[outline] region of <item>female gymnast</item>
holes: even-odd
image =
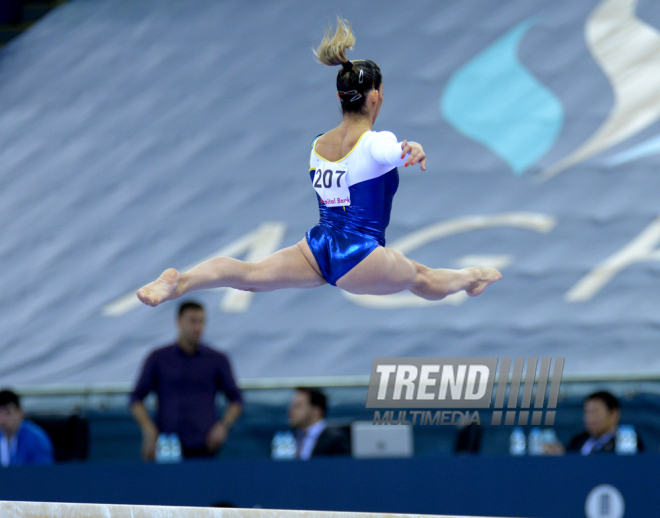
[[[397,166],[418,164],[425,171],[426,158],[421,144],[405,141],[399,143],[391,132],[372,132],[383,101],[383,87],[380,69],[374,62],[367,60],[348,61],[345,49],[351,49],[356,40],[349,23],[339,19],[336,31],[328,30],[315,55],[323,65],[341,65],[336,83],[343,114],[342,124],[313,140],[310,162],[310,178],[319,202],[320,222],[308,231],[305,238],[295,245],[278,251],[259,262],[251,263],[227,257],[217,257],[204,262],[183,274],[172,268],[164,271],[158,279],[138,290],[137,296],[145,305],[154,306],[196,290],[224,287],[257,292],[289,288],[314,288],[329,283],[353,294],[387,295],[407,290],[427,300],[438,300],[464,289],[470,297],[478,295],[490,284],[502,278],[494,268],[473,267],[456,270],[430,268],[407,258],[400,251],[385,247],[385,231],[389,223],[392,201],[398,185]]]

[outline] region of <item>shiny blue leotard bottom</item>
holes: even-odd
[[[336,282],[353,268],[381,244],[375,239],[364,235],[346,231],[338,232],[325,225],[318,224],[307,231],[306,236],[307,242],[315,258],[322,275],[329,284],[336,286]]]
[[[389,223],[393,197],[398,187],[398,172],[395,168],[381,176],[349,186],[351,205],[347,207],[326,207],[318,196],[320,219],[317,225],[308,230],[306,236],[307,242],[315,258],[321,273],[327,282],[335,286],[337,281],[365,258],[379,246],[385,246],[385,231]],[[310,180],[314,179],[315,170],[311,169]]]

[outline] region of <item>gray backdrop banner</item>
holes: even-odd
[[[457,0],[402,2],[335,0],[273,2],[150,0],[67,1],[0,49],[0,293],[0,386],[134,382],[151,350],[175,341],[177,300],[152,308],[139,303],[134,292],[170,266],[184,271],[207,257],[223,255],[257,262],[278,249],[295,245],[319,219],[318,202],[308,170],[311,140],[342,122],[334,69],[318,65],[311,51],[339,13],[353,24],[358,43],[350,59],[372,59],[381,67],[386,97],[373,131],[392,131],[399,141],[410,138],[424,145],[428,167],[399,167],[400,182],[393,204],[386,245],[431,268],[461,268],[485,262],[501,270],[504,278],[474,299],[461,292],[431,303],[405,293],[381,297],[353,296],[335,287],[251,293],[225,289],[200,291],[188,296],[206,305],[205,344],[228,352],[236,378],[367,375],[373,357],[496,356],[565,357],[571,372],[660,371],[660,313],[658,249],[660,245],[660,145],[660,84],[660,1],[640,0],[627,16],[610,18],[600,6],[633,3],[592,0]],[[592,48],[585,35],[604,26],[609,35]],[[278,35],[269,46],[254,34]]]

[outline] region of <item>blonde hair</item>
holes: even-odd
[[[333,36],[332,31],[330,27],[325,34],[323,39],[318,48],[313,50],[314,53],[319,62],[328,66],[340,65],[349,61],[346,56],[346,49],[351,49],[355,42],[355,37],[352,31],[351,23],[338,17],[337,20],[337,27]]]

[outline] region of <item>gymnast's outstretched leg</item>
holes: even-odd
[[[216,257],[202,263],[185,273],[180,273],[174,269],[165,270],[158,279],[138,290],[137,295],[142,302],[150,306],[156,306],[163,302],[177,298],[192,291],[222,287],[229,287],[245,291],[269,291],[286,288],[315,288],[327,283],[321,274],[305,239],[297,244],[281,250],[256,263],[247,262],[227,257]]]
[[[353,294],[388,295],[407,290],[418,296],[427,300],[440,300],[451,294],[464,290],[469,296],[477,296],[490,284],[503,278],[497,269],[478,266],[459,270],[443,269],[433,269],[406,258],[399,250],[378,247],[337,282],[337,286]]]
[[[137,296],[143,303],[152,306],[177,298],[191,291],[221,287],[229,287],[246,291],[269,291],[286,288],[314,288],[326,283],[305,239],[296,245],[279,251],[257,263],[250,263],[227,257],[217,257],[204,262],[183,274],[174,269],[168,269],[155,281],[138,290]],[[464,290],[471,296],[479,295],[489,284],[501,279],[501,273],[492,268],[473,267],[456,270],[430,268],[407,258],[398,250],[378,247],[336,283],[338,287],[353,294],[387,295],[407,290],[427,300],[440,300],[451,294]]]

